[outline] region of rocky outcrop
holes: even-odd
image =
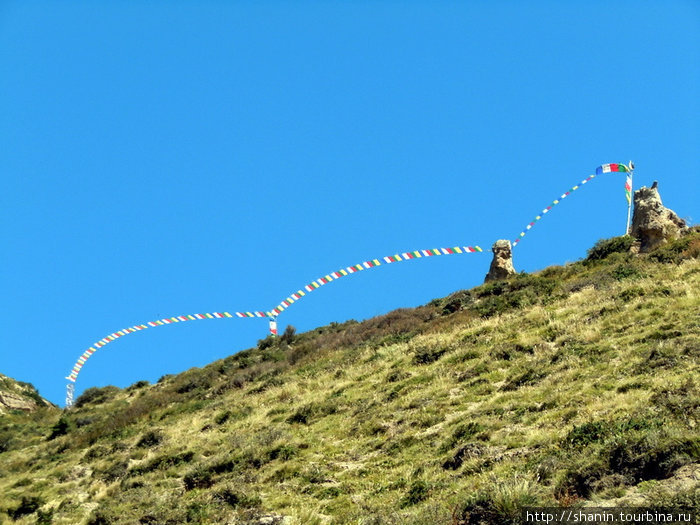
[[[630,235],[640,241],[639,252],[644,253],[650,251],[671,239],[677,238],[688,230],[685,221],[677,216],[675,212],[663,206],[658,189],[658,183],[655,181],[650,188],[644,187],[634,192],[634,211]]]
[[[33,401],[20,395],[4,391],[0,393],[0,413],[6,411],[19,410],[29,412],[36,410],[37,404]]]
[[[497,240],[492,247],[493,257],[489,271],[485,278],[485,282],[503,279],[515,274],[517,274],[512,261],[512,250],[510,241],[506,240]]]
[[[0,414],[16,411],[32,412],[41,407],[56,407],[54,405],[40,396],[35,388],[29,383],[17,381],[4,375],[0,374]]]

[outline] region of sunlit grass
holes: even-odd
[[[94,392],[95,400],[67,413],[69,431],[47,441],[58,414],[36,420],[27,440],[0,454],[0,511],[16,510],[28,493],[41,498],[41,512],[53,509],[53,523],[226,522],[236,517],[243,523],[254,523],[264,515],[288,516],[292,523],[452,523],[452,516],[484,509],[484,518],[495,523],[514,516],[521,505],[553,505],[621,498],[639,484],[641,497],[662,497],[665,479],[683,465],[698,461],[698,363],[700,343],[699,268],[697,258],[670,265],[614,253],[611,259],[548,269],[535,276],[519,276],[509,284],[483,286],[459,296],[463,309],[445,315],[440,299],[418,310],[403,310],[362,323],[335,325],[297,336],[285,347],[249,351],[152,385],[124,391]],[[19,517],[16,523],[36,523],[37,513]]]

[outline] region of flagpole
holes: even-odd
[[[631,210],[633,191],[633,178],[634,164],[630,159],[628,166],[630,171],[629,172],[630,185],[628,202],[627,219],[626,230],[625,235],[629,235],[630,231],[630,226]]]

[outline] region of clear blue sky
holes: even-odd
[[[0,269],[0,372],[37,385],[41,394],[62,405],[67,375],[76,358],[95,341],[121,328],[168,316],[214,311],[268,309],[310,281],[342,267],[376,257],[414,249],[474,244],[487,248],[498,238],[513,239],[542,208],[604,163],[636,161],[635,187],[659,180],[663,202],[691,221],[698,221],[700,4],[694,1],[468,2],[213,2],[42,2],[21,0],[0,2]],[[328,284],[290,308],[278,321],[303,331],[334,321],[368,318],[401,307],[413,306],[483,282],[491,253],[425,259],[384,266]],[[205,364],[254,345],[268,330],[264,318],[190,322],[147,330],[113,342],[95,354],[81,372],[76,389],[113,384],[122,387]],[[626,215],[622,175],[605,175],[574,193],[534,227],[515,250],[516,269],[531,271],[581,258],[597,239],[623,234]]]

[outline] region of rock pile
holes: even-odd
[[[493,257],[489,271],[485,278],[485,282],[503,279],[515,274],[516,274],[512,259],[512,250],[510,241],[506,240],[497,240],[492,247]]]
[[[656,180],[650,188],[644,187],[634,192],[634,211],[630,235],[640,240],[640,252],[644,253],[650,251],[671,239],[677,238],[688,230],[685,221],[677,216],[675,212],[663,206],[658,189],[658,184]]]

